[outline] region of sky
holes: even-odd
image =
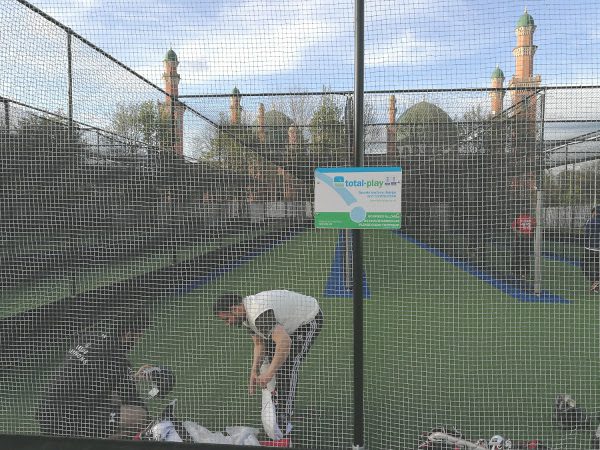
[[[178,54],[181,95],[228,94],[236,86],[243,94],[353,90],[354,27],[354,0],[31,0],[32,4],[67,26],[155,84],[162,87],[162,60],[170,47]],[[526,8],[533,17],[537,27],[534,38],[537,49],[534,72],[542,76],[542,86],[600,85],[600,11],[595,0],[478,0],[365,0],[365,89],[370,90],[424,90],[489,87],[491,74],[497,64],[504,72],[507,84],[514,72],[515,24]],[[16,68],[0,78],[0,95],[56,110],[65,109],[64,101],[66,56],[64,32],[27,10],[18,0],[1,0],[0,5],[0,40],[10,43],[0,50],[0,64]],[[74,105],[82,120],[97,121],[109,116],[115,104],[160,96],[151,88],[80,43],[73,42],[74,86],[79,104]],[[458,117],[474,105],[489,108],[488,93],[448,93],[416,92],[396,94],[400,111],[423,99],[444,107],[452,117]],[[594,119],[600,107],[598,91],[580,91],[576,96],[560,94],[548,97],[548,114],[562,117]],[[190,100],[186,102],[214,120],[227,108],[227,99],[210,101]],[[81,103],[106,105],[86,112]],[[381,121],[385,119],[385,94],[380,109]]]
[[[182,88],[191,93],[212,93],[218,89],[229,92],[234,84],[246,92],[322,89],[323,83],[334,90],[351,88],[353,77],[353,0],[238,0],[200,1],[162,0],[32,0],[33,4],[153,81],[160,84],[161,62],[167,50],[173,47],[181,60]],[[514,61],[511,51],[515,44],[514,26],[526,7],[536,22],[536,72],[541,74],[545,84],[587,84],[598,79],[600,48],[599,9],[595,0],[466,1],[461,0],[365,0],[365,56],[367,89],[395,89],[488,86],[490,73],[498,63],[509,78],[514,71]]]

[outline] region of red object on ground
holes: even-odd
[[[291,439],[289,438],[285,438],[278,440],[260,441],[261,446],[272,447],[280,447],[287,448],[291,447]]]

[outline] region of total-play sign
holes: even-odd
[[[399,229],[401,222],[401,183],[402,169],[398,167],[359,167],[357,168],[316,168],[315,173],[315,227],[320,228],[342,228]]]

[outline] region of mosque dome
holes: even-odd
[[[282,112],[272,109],[265,112],[264,121],[266,136],[266,142],[272,144],[286,144],[288,141],[288,128],[293,125],[292,119]],[[258,123],[257,119],[256,123]]]
[[[500,78],[504,79],[505,77],[503,71],[498,67],[500,66],[496,66],[496,67],[492,73],[491,76],[492,79]]]
[[[453,121],[448,114],[441,108],[431,103],[425,101],[421,101],[407,109],[398,120],[398,123],[402,124],[417,123],[450,123]]]
[[[172,50],[174,49],[168,49],[170,50],[166,53],[165,60],[166,61],[178,61],[178,59],[176,53]]]
[[[456,142],[458,135],[458,128],[449,115],[441,108],[431,103],[425,101],[421,101],[407,109],[400,117],[398,121],[397,140],[400,145],[407,145],[418,151],[426,151],[434,153],[451,150]]]
[[[532,16],[525,10],[524,14],[520,17],[518,21],[516,26],[517,28],[534,26],[534,20]]]

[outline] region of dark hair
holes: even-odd
[[[599,206],[593,206],[591,210],[592,215],[593,214],[597,213],[599,208],[600,208]]]
[[[230,312],[231,308],[241,303],[243,298],[241,295],[234,293],[225,293],[220,296],[213,305],[213,313],[216,314],[222,312]]]

